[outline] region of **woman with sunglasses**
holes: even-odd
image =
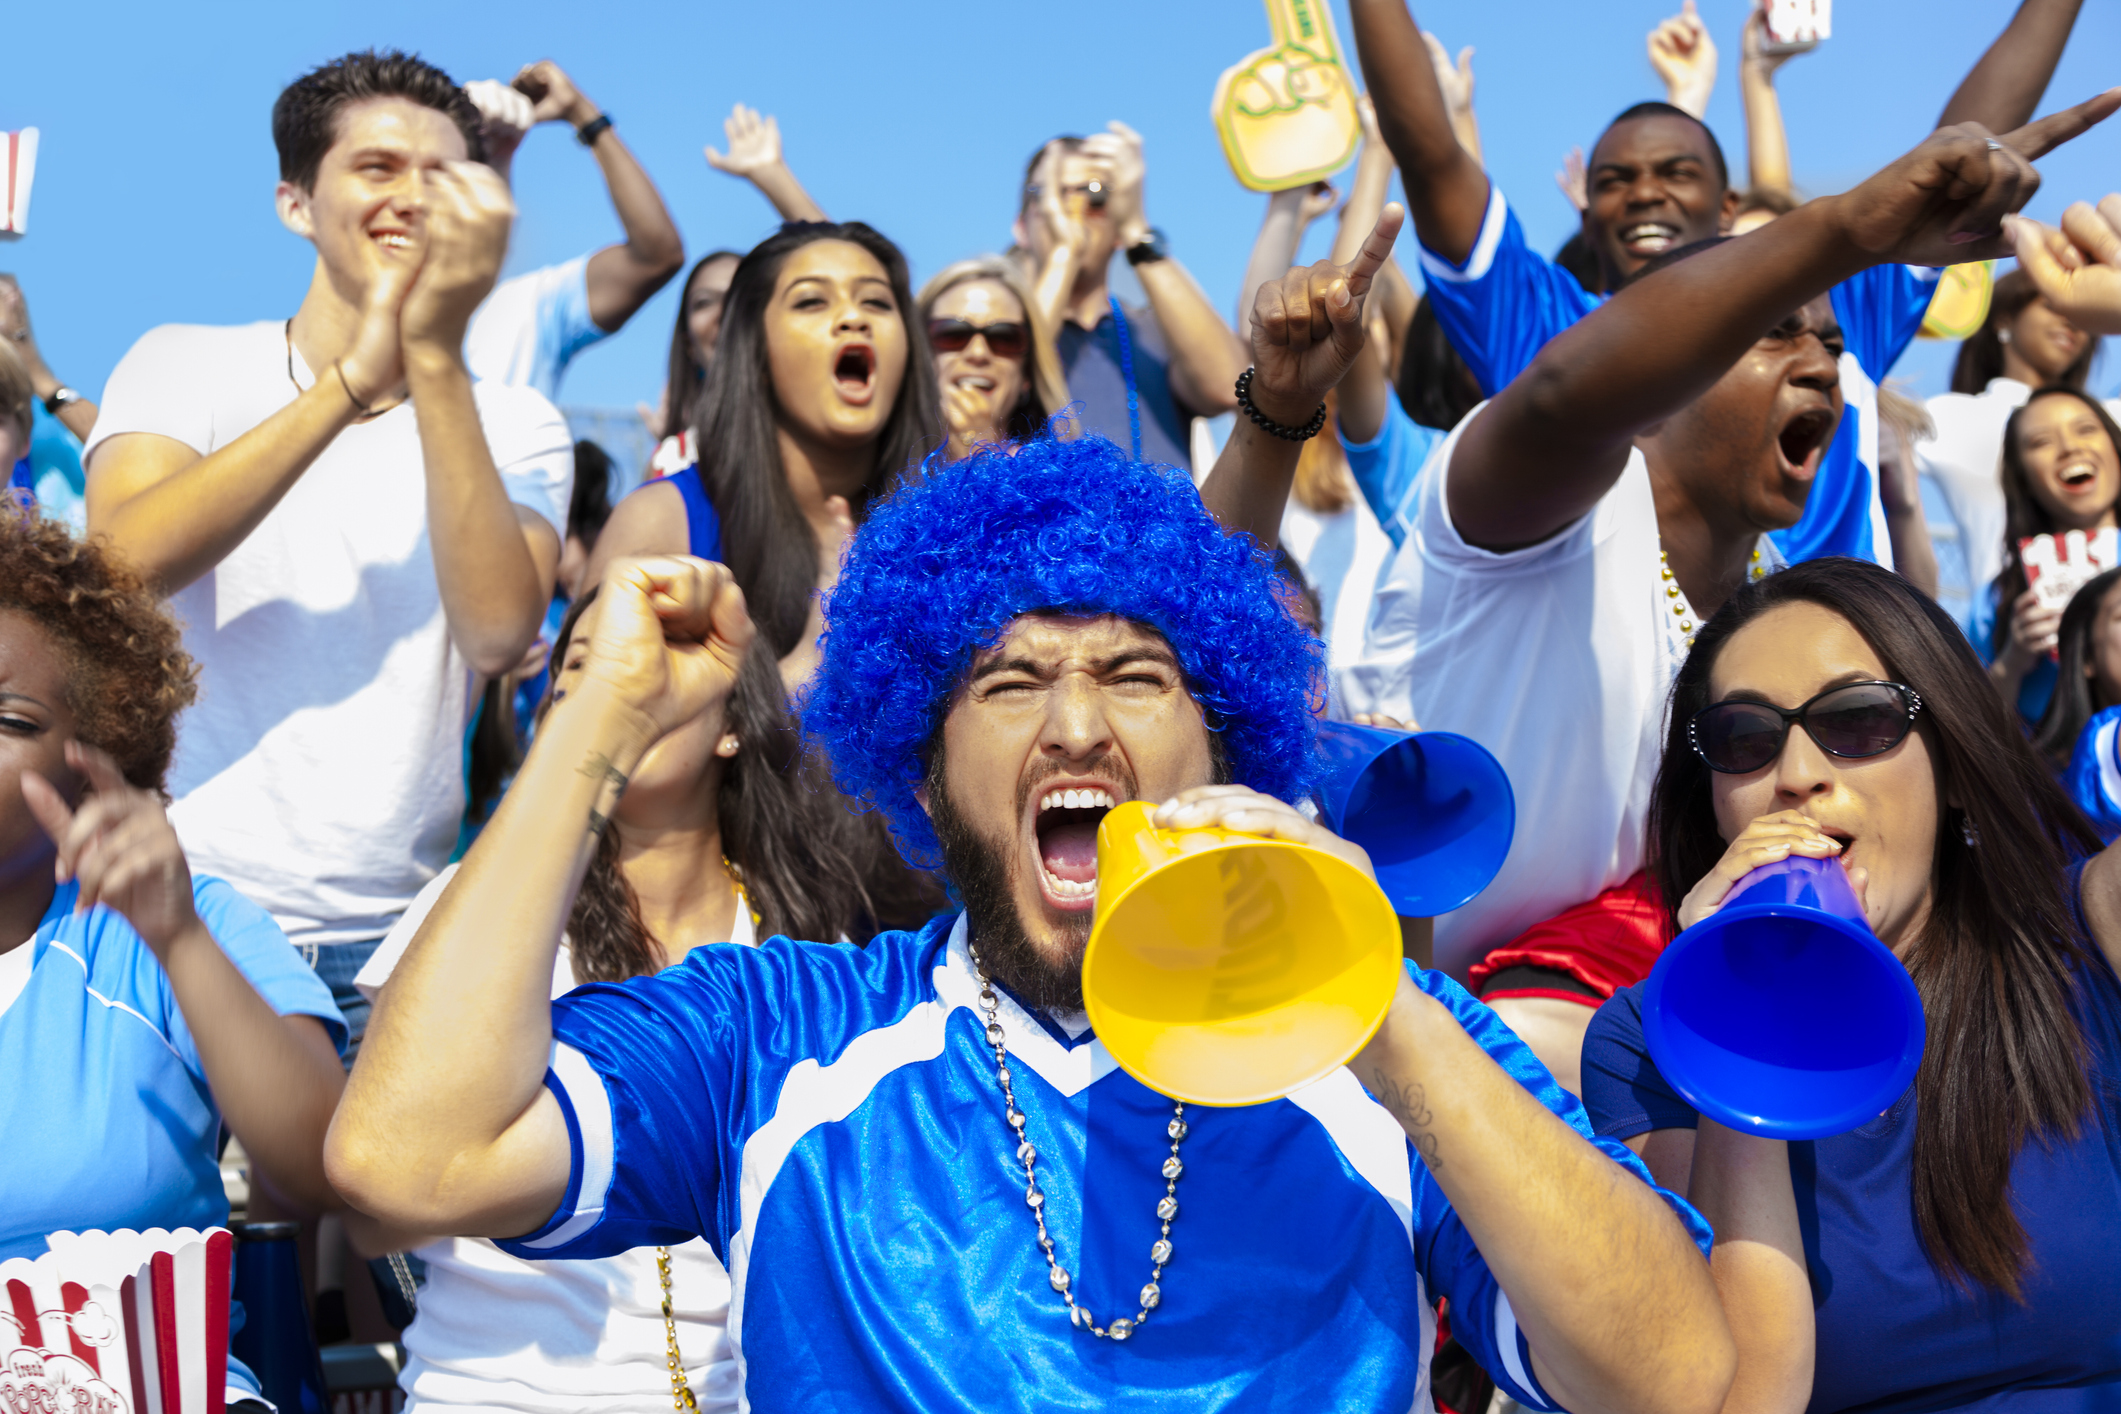
[[[618,505],[595,547],[585,582],[600,582],[604,567],[619,556],[688,554],[726,564],[737,580],[762,638],[773,648],[791,689],[806,682],[815,665],[821,594],[836,580],[841,547],[870,504],[911,465],[944,442],[939,393],[923,330],[908,327],[913,303],[904,256],[893,243],[864,223],[790,222],[739,262],[725,298],[712,370],[700,394],[694,427],[698,461],[693,468],[643,485]]]
[[[1678,678],[1648,824],[1648,854],[1674,930],[1711,916],[1751,869],[1795,855],[1842,861],[1879,939],[1907,965],[1922,999],[1929,1041],[1915,1082],[1886,1112],[1852,1132],[1810,1142],[1767,1141],[1700,1118],[1660,1075],[1643,1039],[1640,984],[1617,993],[1594,1018],[1583,1049],[1584,1098],[1599,1134],[1628,1142],[1662,1184],[1687,1193],[1718,1230],[1712,1263],[1740,1348],[1739,1378],[1724,1409],[2101,1411],[2121,1407],[2121,1265],[2111,1260],[2121,1198],[2121,857],[2097,855],[2098,841],[2029,746],[1948,615],[1898,576],[1866,562],[1824,558],[1799,565],[1735,593],[1702,631]]]
[[[950,430],[946,456],[952,461],[964,458],[979,444],[1036,437],[1070,399],[1053,339],[1019,270],[1004,258],[990,255],[959,261],[937,274],[921,292],[917,307],[935,357],[944,420]]]

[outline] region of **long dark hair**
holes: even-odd
[[[1447,431],[1453,428],[1485,397],[1475,377],[1449,341],[1427,297],[1418,302],[1405,338],[1396,392],[1407,415],[1418,424]]]
[[[1973,336],[1961,342],[1954,364],[1951,382],[1952,393],[1980,394],[1993,379],[2003,375],[2005,364],[2002,332],[2038,295],[2038,288],[2023,270],[2013,270],[1995,280],[1985,321]],[[2056,382],[2081,389],[2086,383],[2101,341],[2096,337],[2088,339],[2085,349]]]
[[[2094,641],[2103,603],[2109,591],[2121,582],[2121,568],[2107,570],[2080,586],[2065,609],[2058,632],[2059,673],[2056,688],[2032,738],[2033,749],[2060,769],[2066,767],[2081,731],[2096,713],[2116,703],[2096,701],[2093,682],[2087,670],[2095,664]]]
[[[2021,454],[2018,432],[2026,413],[2042,399],[2058,396],[2072,398],[2089,408],[2104,428],[2116,455],[2121,457],[2121,429],[2098,399],[2080,387],[2053,385],[2036,390],[2008,419],[2003,435],[2000,477],[2006,508],[2005,562],[1995,582],[1997,595],[1995,623],[1992,631],[1991,654],[2000,652],[2009,637],[2012,603],[2029,587],[2019,542],[2032,536],[2055,533],[2058,528],[2052,515],[2032,493],[2032,481]]]
[[[2073,970],[2091,957],[2075,922],[2065,874],[2069,860],[2096,852],[2102,843],[2030,748],[1956,625],[1936,604],[1894,573],[1862,560],[1829,558],[1804,562],[1735,592],[1701,631],[1674,684],[1667,737],[1648,817],[1648,849],[1673,929],[1679,902],[1726,850],[1713,810],[1710,771],[1689,746],[1687,723],[1710,703],[1710,676],[1721,651],[1738,631],[1775,608],[1814,604],[1846,619],[1878,654],[1889,677],[1915,688],[1923,701],[1917,724],[1935,760],[1940,822],[1931,866],[1931,912],[1905,962],[1923,1000],[1929,1039],[1916,1081],[1917,1113],[1911,1185],[1917,1231],[1933,1266],[1962,1288],[1976,1283],[2021,1301],[2029,1242],[2008,1194],[2014,1156],[2029,1139],[2075,1138],[2091,1105],[2087,1046],[2072,1008]]]
[[[898,396],[877,438],[874,467],[849,507],[859,524],[870,503],[912,465],[944,441],[939,390],[925,331],[917,317],[905,260],[897,246],[865,223],[789,223],[743,257],[728,292],[717,353],[699,407],[696,438],[702,483],[720,518],[724,554],[762,638],[783,657],[800,643],[816,588],[818,545],[787,483],[777,436],[778,403],[770,373],[764,321],[781,269],[790,253],[817,240],[839,240],[861,246],[883,266],[906,329],[907,365]]]
[[[775,654],[755,639],[725,706],[726,729],[738,737],[741,749],[723,765],[716,805],[723,850],[739,877],[747,904],[760,915],[760,937],[778,934],[800,939],[866,941],[878,928],[877,907],[864,880],[863,835],[821,773],[811,767],[788,707]],[[577,981],[613,981],[655,973],[668,963],[662,948],[646,929],[636,897],[621,868],[619,830],[605,831],[575,899],[568,922],[568,941]],[[553,645],[554,681],[580,616],[598,594],[593,588],[571,606]],[[549,692],[540,714],[553,702]]]
[[[691,337],[689,315],[691,284],[707,266],[718,260],[742,261],[742,253],[726,249],[717,249],[700,258],[688,272],[680,287],[679,304],[667,360],[664,420],[658,436],[675,437],[693,425],[707,369],[695,355]]]

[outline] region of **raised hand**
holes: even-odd
[[[1405,215],[1402,205],[1388,204],[1352,262],[1342,267],[1326,260],[1261,285],[1255,297],[1251,326],[1254,368],[1251,398],[1262,414],[1285,425],[1298,426],[1308,422],[1328,391],[1341,381],[1364,346],[1364,303],[1375,277],[1388,258]]]
[[[464,86],[465,94],[483,118],[483,136],[490,165],[500,165],[510,158],[528,131],[536,122],[533,104],[529,97],[513,86],[493,79],[468,81]]]
[[[1338,191],[1328,182],[1318,181],[1307,187],[1298,189],[1301,193],[1296,213],[1299,236],[1317,219],[1333,211],[1340,200]]]
[[[1454,119],[1470,115],[1473,109],[1474,83],[1471,61],[1474,50],[1472,46],[1463,47],[1454,63],[1446,47],[1435,33],[1424,30],[1422,36],[1447,107]]]
[[[1108,131],[1085,138],[1081,153],[1102,163],[1108,171],[1108,197],[1105,211],[1121,249],[1138,243],[1147,236],[1148,225],[1144,210],[1145,159],[1141,135],[1116,119],[1108,124]]]
[[[1769,52],[1766,48],[1766,0],[1759,0],[1747,17],[1742,30],[1741,64],[1743,68],[1765,78],[1770,77],[1785,63],[1799,51]]]
[[[408,350],[415,345],[431,345],[458,351],[472,313],[493,287],[504,259],[515,210],[505,182],[484,164],[451,161],[421,173],[421,198],[414,241],[419,263],[399,315],[402,342]]]
[[[731,691],[755,631],[740,591],[726,567],[689,556],[615,559],[607,568],[595,607],[596,620],[583,670],[583,684],[599,684],[647,718],[657,737],[692,719]]]
[[[1555,174],[1557,185],[1579,214],[1588,207],[1587,172],[1583,150],[1580,146],[1572,147],[1565,159],[1562,169]]]
[[[2095,334],[2121,334],[2121,193],[2107,195],[2096,207],[2084,202],[2073,203],[2063,214],[2060,231],[2023,217],[2008,218],[2005,224],[2023,268],[2049,303],[2078,327]]]
[[[512,81],[512,87],[533,101],[532,122],[567,121],[579,127],[593,120],[597,115],[595,105],[582,95],[568,75],[552,60],[540,60],[523,67]]]
[[[66,763],[84,776],[90,790],[78,809],[70,809],[61,793],[41,776],[26,770],[21,777],[22,792],[34,818],[57,846],[56,880],[78,880],[77,912],[102,904],[123,916],[159,958],[166,962],[170,946],[190,929],[202,927],[196,912],[187,861],[158,796],[127,783],[117,763],[105,752],[77,741],[65,746]]]
[[[781,140],[776,119],[738,103],[723,125],[729,151],[724,154],[709,146],[703,149],[707,162],[718,171],[752,179],[762,171],[781,165],[783,160]]]
[[[2014,254],[2001,220],[2022,207],[2038,189],[2041,179],[2031,163],[2055,147],[2083,133],[2121,107],[2121,87],[1997,138],[1974,122],[1939,129],[1914,150],[1835,201],[1847,236],[1859,249],[1877,260],[1939,266]]]
[[[1718,57],[1716,48],[1697,12],[1695,0],[1685,0],[1681,14],[1662,21],[1649,34],[1647,44],[1650,63],[1666,87],[1670,102],[1698,118],[1704,117],[1715,83]]]

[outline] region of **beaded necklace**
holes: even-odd
[[[1660,544],[1660,575],[1668,605],[1679,621],[1679,627],[1686,647],[1692,648],[1696,631],[1703,617],[1696,612],[1678,583],[1665,551]],[[1757,582],[1766,577],[1768,570],[1763,560],[1762,551],[1756,546],[1751,555],[1747,573],[1748,583]]]

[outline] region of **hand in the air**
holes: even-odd
[[[1151,822],[1156,828],[1181,830],[1215,827],[1321,849],[1353,864],[1375,881],[1374,866],[1365,850],[1306,817],[1290,804],[1241,785],[1213,785],[1191,788],[1162,803],[1151,812]]]
[[[1742,30],[1742,66],[1762,77],[1770,77],[1787,61],[1801,51],[1770,52],[1766,50],[1767,35],[1766,24],[1766,0],[1759,0],[1747,17]]]
[[[1756,818],[1734,839],[1713,869],[1687,893],[1678,912],[1678,924],[1684,930],[1717,911],[1724,904],[1734,886],[1755,868],[1788,859],[1792,855],[1824,860],[1840,855],[1841,843],[1823,832],[1810,818],[1795,810],[1772,813]],[[1867,902],[1867,872],[1860,866],[1849,871],[1850,882],[1859,900]]]
[[[2010,666],[2022,674],[2032,669],[2041,657],[2054,651],[2058,641],[2059,629],[2065,606],[2042,604],[2037,590],[2028,588],[2014,600],[2005,652]]]
[[[505,161],[516,149],[530,128],[535,125],[534,104],[526,95],[511,85],[496,80],[485,79],[466,82],[464,92],[483,119],[482,132],[489,162]]]
[[[1847,236],[1861,250],[1881,261],[1934,266],[2005,257],[2014,253],[2001,224],[2004,217],[2019,210],[2039,188],[2040,176],[2030,164],[2057,146],[2089,130],[2121,106],[2121,87],[2037,121],[1998,138],[1976,123],[1964,123],[1937,130],[1918,147],[1843,196],[1834,198]]]
[[[582,95],[569,76],[550,59],[533,62],[521,69],[512,81],[512,87],[533,101],[532,122],[567,121],[578,127],[594,120],[597,115],[595,105]]]
[[[1114,119],[1106,131],[1084,139],[1080,153],[1106,167],[1107,201],[1104,211],[1122,248],[1139,243],[1148,234],[1144,206],[1145,160],[1142,136],[1125,124]]]
[[[1579,213],[1588,207],[1587,172],[1583,151],[1580,145],[1572,148],[1566,157],[1562,169],[1555,174],[1557,185]]]
[[[189,929],[199,927],[187,861],[158,796],[127,783],[117,763],[101,749],[71,741],[64,750],[67,764],[82,774],[90,788],[78,809],[70,809],[61,793],[40,775],[26,770],[21,777],[23,794],[32,814],[57,846],[56,880],[78,879],[77,912],[102,903],[124,917],[158,957],[166,962],[170,946]]]
[[[1440,38],[1431,32],[1424,30],[1422,36],[1448,111],[1453,115],[1462,117],[1472,112],[1475,83],[1471,63],[1474,50],[1471,45],[1461,49],[1455,63]]]
[[[399,318],[405,345],[429,343],[459,350],[471,315],[494,286],[505,255],[515,211],[506,183],[489,166],[468,162],[446,162],[421,174],[423,203],[414,237],[418,259],[417,272],[405,297]]]
[[[1716,47],[1698,13],[1695,0],[1685,0],[1681,14],[1662,21],[1651,32],[1647,40],[1650,63],[1667,89],[1669,101],[1698,118],[1704,117],[1715,84],[1718,59]]]
[[[642,713],[656,738],[699,715],[731,691],[755,631],[741,593],[727,567],[688,556],[617,558],[607,567],[596,603],[596,620],[577,693],[593,684],[606,688],[626,706]]]
[[[2121,334],[2121,192],[2107,195],[2096,207],[2084,202],[2073,203],[2063,214],[2060,231],[2023,217],[2007,218],[2006,225],[2023,270],[2027,272],[2049,304],[2078,327],[2095,334]]]
[[[728,151],[725,155],[709,145],[703,149],[707,162],[718,171],[745,178],[755,178],[758,174],[782,164],[782,146],[776,118],[738,103],[723,124]]]
[[[1286,426],[1301,426],[1310,420],[1325,396],[1346,374],[1364,345],[1364,304],[1375,277],[1388,258],[1405,215],[1403,206],[1388,203],[1354,260],[1345,267],[1324,261],[1261,284],[1255,297],[1250,333],[1254,362],[1252,400],[1265,416]]]

